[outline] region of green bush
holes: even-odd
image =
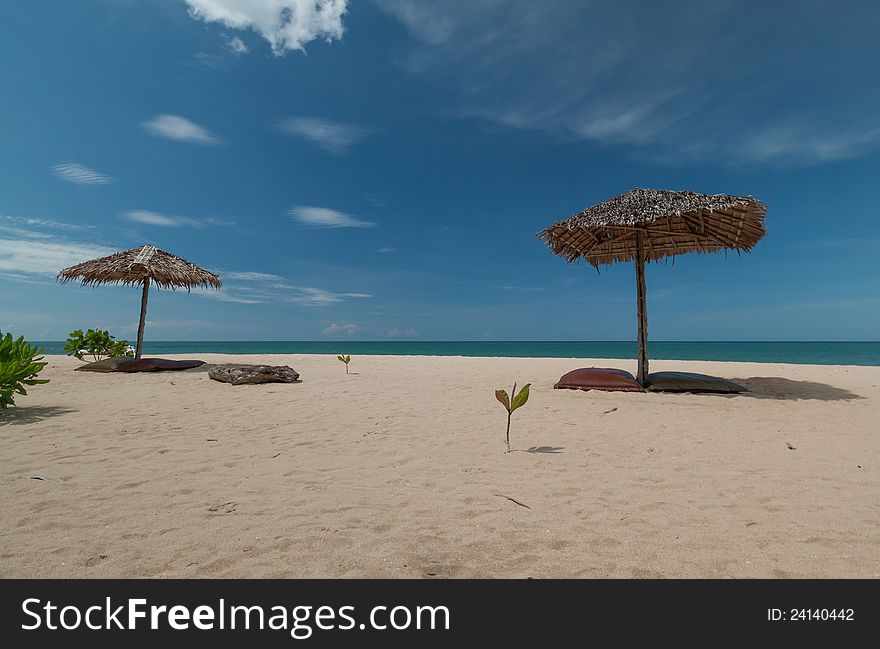
[[[132,356],[133,354],[129,349],[129,343],[125,340],[116,341],[107,331],[88,329],[85,334],[79,329],[71,332],[66,342],[65,351],[69,356],[74,356],[80,360],[84,360],[85,355],[91,356],[94,361],[98,361],[105,357]]]
[[[0,408],[5,409],[9,406],[14,404],[14,393],[26,395],[25,386],[30,386],[47,383],[49,379],[38,379],[34,377],[48,364],[42,361],[42,348],[33,347],[25,341],[23,337],[14,340],[12,334],[7,332],[5,336],[0,331]]]

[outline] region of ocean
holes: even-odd
[[[236,354],[420,355],[433,356],[592,358],[636,359],[636,342],[514,341],[357,341],[339,340],[335,341],[144,341],[144,353],[148,355],[213,353]],[[857,365],[880,366],[880,342],[722,342],[650,341],[649,358],[657,360],[699,360],[834,365]],[[64,354],[64,341],[36,342],[47,354]]]

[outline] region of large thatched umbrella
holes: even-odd
[[[135,358],[141,358],[148,293],[151,281],[158,286],[166,289],[202,287],[220,288],[221,282],[218,276],[183,259],[150,245],[146,245],[136,248],[86,262],[61,270],[56,278],[62,283],[74,280],[81,280],[82,285],[115,284],[132,285],[142,285],[142,297]]]
[[[645,262],[690,252],[708,253],[723,250],[749,251],[766,233],[763,222],[767,208],[766,204],[753,198],[727,195],[705,195],[687,191],[670,191],[638,188],[575,214],[537,233],[555,253],[572,262],[583,259],[596,268],[616,262],[634,261],[636,269],[638,312],[638,381],[643,384],[648,373]]]

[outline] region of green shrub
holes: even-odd
[[[34,377],[48,364],[42,361],[42,348],[33,347],[21,337],[14,340],[12,334],[7,332],[5,336],[0,331],[0,408],[5,409],[9,406],[14,404],[14,393],[26,395],[25,386],[30,386],[47,383],[49,379],[38,379]]]
[[[74,356],[80,360],[84,360],[85,355],[91,356],[94,361],[98,361],[105,357],[132,356],[133,354],[129,349],[129,342],[124,340],[117,341],[107,331],[88,329],[85,334],[79,329],[71,332],[66,342],[65,351],[69,356]]]

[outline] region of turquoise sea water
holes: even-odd
[[[636,358],[636,342],[498,342],[476,341],[453,342],[405,341],[342,341],[144,341],[144,353],[148,355],[216,353],[235,354],[303,354],[404,355],[506,357],[609,358]],[[653,359],[734,361],[834,365],[880,365],[880,342],[677,342],[651,341],[649,345],[649,357]],[[38,342],[47,354],[63,354],[64,343],[59,341]]]

